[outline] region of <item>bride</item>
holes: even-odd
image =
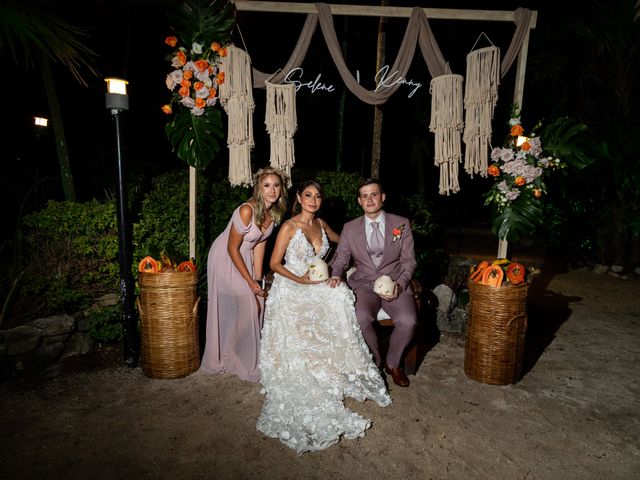
[[[332,289],[327,283],[309,280],[308,267],[313,261],[326,255],[330,241],[337,242],[340,238],[324,221],[315,216],[322,203],[321,187],[316,181],[304,181],[298,189],[293,210],[294,216],[283,224],[277,237],[270,264],[275,276],[266,303],[259,363],[265,401],[256,428],[266,435],[278,439],[301,454],[326,448],[339,440],[341,436],[352,438],[363,436],[371,421],[346,408],[343,403],[345,397],[351,397],[361,401],[371,398],[381,406],[389,405],[391,401],[379,371],[373,361],[356,320],[353,294],[344,283]]]

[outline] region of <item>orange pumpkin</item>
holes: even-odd
[[[473,271],[470,276],[470,280],[474,282],[480,282],[482,277],[482,275],[485,269],[491,265],[488,261],[484,261],[477,265],[477,267]]]
[[[525,267],[518,263],[512,263],[507,267],[506,274],[507,278],[513,285],[517,285],[522,283],[525,281],[526,271]]]
[[[497,265],[486,267],[482,275],[482,279],[481,284],[488,285],[494,287],[500,287],[502,283],[504,276],[504,272],[502,268]]]
[[[147,256],[140,262],[138,268],[139,272],[144,273],[158,273],[158,263],[153,257]]]
[[[196,272],[197,268],[195,264],[191,261],[187,260],[182,262],[178,265],[177,270],[180,272]]]

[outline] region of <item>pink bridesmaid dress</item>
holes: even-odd
[[[239,212],[241,206],[234,211],[227,227],[215,240],[209,252],[207,264],[208,300],[205,349],[200,368],[205,371],[231,373],[246,381],[260,382],[260,372],[258,364],[262,324],[263,298],[255,296],[232,262],[227,250],[230,228],[234,228],[243,235],[240,253],[249,272],[253,275],[253,250],[256,245],[269,237],[273,230],[273,222],[264,234],[254,222],[253,217],[249,225],[243,225]]]

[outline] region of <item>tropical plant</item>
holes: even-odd
[[[170,102],[162,107],[165,113],[173,116],[164,129],[177,156],[193,167],[204,168],[216,155],[220,149],[219,140],[224,137],[222,117],[219,107],[217,93],[218,85],[224,82],[224,72],[220,72],[219,59],[227,53],[224,45],[229,43],[235,20],[235,5],[229,0],[186,0],[179,5],[168,3],[168,14],[176,34],[166,38],[165,43],[174,49],[168,58],[173,69],[167,76],[166,83],[168,89],[172,91]]]
[[[7,0],[0,5],[0,54],[8,50],[17,65],[23,64],[26,68],[36,68],[41,75],[50,111],[64,195],[66,200],[75,201],[76,198],[60,106],[51,67],[52,64],[62,64],[80,85],[88,86],[82,72],[84,69],[92,75],[98,75],[93,67],[93,61],[96,54],[81,41],[87,34],[86,30],[71,25],[59,18],[35,6],[30,2]]]
[[[553,35],[543,31],[535,36],[531,51],[532,83],[534,89],[537,83],[545,92],[535,107],[561,115],[568,114],[589,125],[589,141],[583,147],[592,161],[586,168],[566,179],[558,176],[557,214],[569,204],[566,214],[558,217],[558,224],[571,215],[571,223],[581,228],[568,230],[564,236],[589,234],[587,238],[574,238],[570,245],[588,247],[594,261],[633,264],[640,261],[640,233],[637,228],[640,215],[640,148],[636,140],[640,135],[640,103],[638,99],[640,81],[640,23],[637,19],[638,5],[637,0],[621,0],[613,3],[595,0],[584,4],[577,10],[569,5],[558,5],[558,13],[540,25],[542,30],[548,29]]]

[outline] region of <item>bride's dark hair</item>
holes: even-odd
[[[315,187],[322,196],[323,192],[322,186],[314,180],[305,180],[297,185],[295,199],[291,209],[291,216],[296,215],[301,212],[301,205],[298,199],[298,195],[302,195],[305,189],[311,186]]]

